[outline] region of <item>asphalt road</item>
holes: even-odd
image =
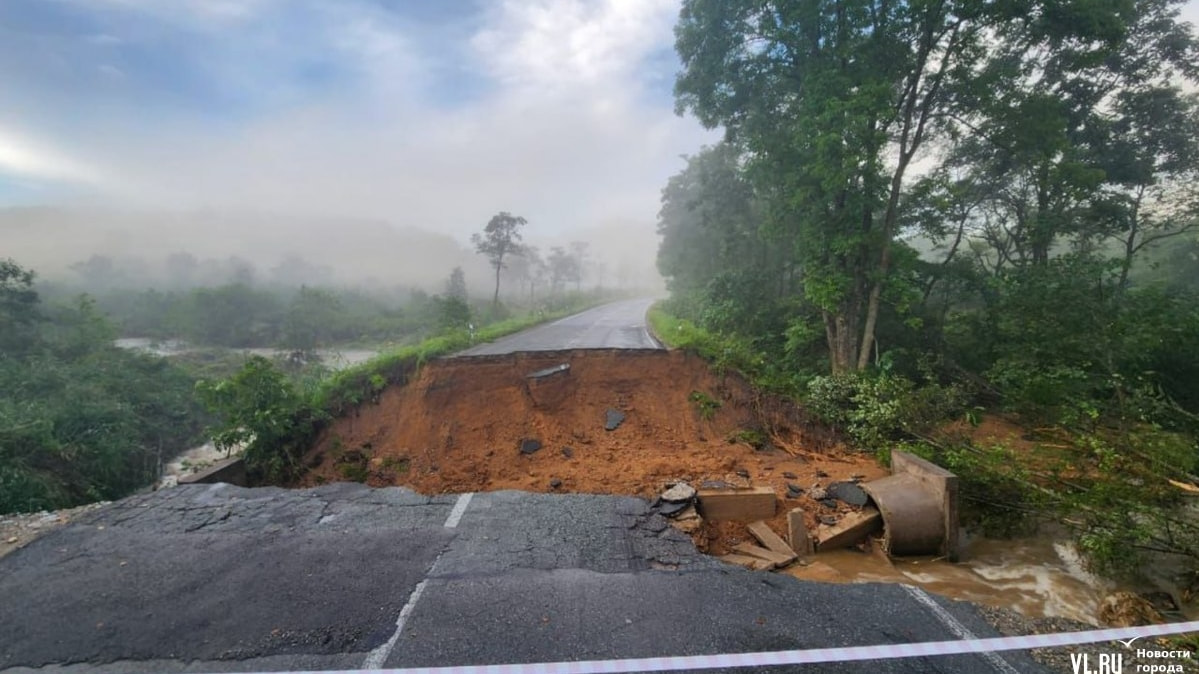
[[[603,348],[651,349],[662,348],[646,330],[646,312],[655,300],[651,299],[634,299],[607,304],[488,343],[479,345],[456,355],[463,356],[497,355],[526,351],[536,351]]]
[[[243,489],[226,485],[186,485],[128,499],[102,508],[0,559],[0,672],[227,672],[464,665],[734,653],[956,639],[963,635],[996,636],[970,605],[946,600],[920,601],[911,589],[889,584],[827,585],[727,566],[701,554],[642,500],[622,497],[504,492],[425,497],[400,488],[376,489],[345,482],[309,490]],[[1021,652],[920,658],[803,666],[802,672],[1043,672]],[[799,671],[780,667],[742,671]]]

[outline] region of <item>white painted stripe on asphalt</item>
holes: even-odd
[[[444,550],[434,561],[426,575],[416,586],[397,617],[396,629],[387,641],[383,644],[369,652],[363,664],[364,671],[378,671],[383,666],[393,650],[410,616],[414,610],[427,585],[428,579],[428,574],[432,572],[444,553]],[[456,501],[443,526],[452,529],[457,527],[466,511],[473,497],[473,493],[466,493],[460,495]]]
[[[929,594],[919,587],[903,584],[901,588],[932,612],[935,617],[953,633],[964,640],[977,640],[977,636],[968,628],[933,599]],[[1018,670],[1014,668],[995,652],[983,652],[979,655],[993,666],[996,670],[1005,674],[1019,674]]]
[[[459,496],[444,525],[447,528],[456,528],[470,503],[474,493],[466,493]]]
[[[911,658],[1048,648],[1120,641],[1126,641],[1132,638],[1153,637],[1199,632],[1199,621],[1131,627],[967,640],[827,648],[800,650],[608,660],[548,662],[541,663],[478,665],[384,669],[335,670],[283,672],[274,674],[619,674],[724,668],[754,667]]]

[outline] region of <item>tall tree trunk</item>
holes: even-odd
[[[496,270],[495,289],[493,299],[493,308],[498,308],[498,300],[500,284],[500,277],[502,266],[502,262],[498,260],[495,266]]]

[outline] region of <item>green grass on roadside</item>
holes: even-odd
[[[658,339],[669,348],[680,349],[693,353],[707,360],[719,369],[734,369],[759,384],[764,363],[761,355],[754,352],[750,345],[733,337],[718,335],[688,320],[677,317],[667,312],[657,303],[650,308],[647,317],[651,330]]]
[[[367,361],[340,371],[323,381],[317,388],[313,396],[313,407],[335,417],[343,415],[356,406],[370,400],[375,400],[386,387],[396,384],[403,385],[420,365],[430,359],[450,354],[521,331],[547,321],[555,320],[609,301],[610,297],[582,296],[555,310],[506,319],[480,328],[473,342],[467,330],[459,330],[432,337],[419,343],[383,353]]]

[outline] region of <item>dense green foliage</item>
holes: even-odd
[[[33,274],[9,260],[0,260],[0,411],[0,513],[67,507],[97,500],[119,498],[151,483],[157,477],[161,461],[200,440],[204,417],[193,395],[194,379],[161,358],[120,350],[111,343],[116,332],[96,311],[91,299],[81,297],[72,305],[45,307],[33,287]]]
[[[981,517],[1010,524],[1031,510],[1079,521],[1080,540],[1100,567],[1113,561],[1112,541],[1199,557],[1199,528],[1175,512],[1179,494],[1166,480],[1194,481],[1199,469],[1199,255],[1199,104],[1178,85],[1199,77],[1199,40],[1177,17],[1178,0],[1089,4],[1059,0],[991,4],[962,1],[776,0],[755,3],[685,0],[675,35],[684,67],[676,83],[677,108],[726,131],[725,141],[698,154],[662,190],[660,267],[673,295],[655,320],[660,333],[744,370],[764,385],[801,397],[858,446],[883,454],[901,443],[961,471]],[[984,413],[1006,413],[1051,435],[1027,452],[946,432],[947,423],[977,423]]]

